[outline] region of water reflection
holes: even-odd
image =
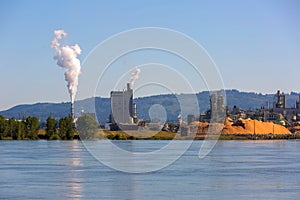
[[[70,199],[82,199],[83,196],[82,191],[82,182],[80,178],[75,178],[75,177],[70,179],[70,182],[67,187],[69,192],[67,196]]]
[[[79,167],[83,165],[82,160],[82,146],[79,141],[72,141],[70,146],[70,157],[67,158],[67,162],[70,166],[70,170],[65,172],[69,175],[65,177],[69,177],[66,182],[67,194],[67,198],[76,200],[78,199],[82,199],[83,195],[83,191],[82,184],[83,183],[82,176],[82,169],[81,171]]]
[[[136,182],[133,174],[126,173],[122,172],[118,172],[113,169],[110,169],[115,172],[112,174],[114,174],[111,178],[111,182],[112,183],[108,184],[108,189],[110,194],[113,199],[124,199],[124,194],[127,194],[126,199],[135,199],[136,189],[137,184]],[[137,147],[134,142],[128,141],[118,142],[118,147],[121,148],[125,149],[127,151],[132,152],[136,151]],[[109,151],[111,152],[106,152],[110,157],[115,158],[113,157],[118,157],[118,155],[113,154],[112,155],[113,151]],[[122,162],[121,160],[117,159],[112,159],[112,162]],[[130,159],[131,163],[135,160],[131,158],[127,158],[125,159]]]

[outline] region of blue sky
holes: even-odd
[[[160,0],[130,1],[29,1],[1,1],[0,2],[0,23],[1,27],[0,38],[1,47],[0,52],[0,79],[1,91],[0,110],[7,109],[15,105],[40,102],[65,102],[70,100],[63,74],[64,70],[56,66],[53,56],[53,50],[48,46],[53,37],[53,29],[63,29],[69,33],[66,42],[73,44],[78,43],[82,49],[82,55],[78,58],[82,61],[95,46],[110,36],[129,29],[144,27],[161,27],[173,29],[183,33],[193,38],[206,49],[218,67],[223,79],[226,88],[234,88],[240,90],[267,93],[274,93],[278,88],[285,92],[295,91],[300,92],[300,2],[296,0],[250,1],[182,1]]]

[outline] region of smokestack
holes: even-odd
[[[75,110],[74,112],[75,108],[74,110],[74,104],[75,103],[71,102],[71,116],[74,120],[75,118]]]
[[[266,108],[268,111],[269,107],[269,101],[266,101]]]
[[[137,117],[137,106],[135,102],[133,105],[134,109],[134,113],[133,111],[135,117],[136,115]]]
[[[299,95],[299,100],[297,101],[296,102],[296,109],[299,109],[300,108],[299,104],[300,104],[300,97]]]
[[[127,83],[127,90],[128,92],[131,88],[130,83]]]
[[[137,123],[138,122],[137,117],[137,106],[135,102],[133,105],[133,117],[134,123]]]
[[[280,90],[278,90],[277,93],[277,103],[279,106],[280,102],[280,98],[281,94],[280,95]]]

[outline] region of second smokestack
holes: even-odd
[[[128,92],[131,88],[131,84],[129,83],[127,83],[127,90]]]

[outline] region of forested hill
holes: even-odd
[[[197,105],[194,100],[197,98],[200,111],[203,112],[209,108],[209,92],[206,91],[195,94],[197,95],[186,94],[174,95],[171,94],[137,98],[133,101],[137,103],[138,118],[147,120],[150,119],[149,114],[150,107],[154,108],[153,111],[161,111],[161,109],[156,110],[163,107],[169,121],[173,121],[176,120],[178,115],[182,112],[181,106],[184,104],[184,113],[181,113],[183,117],[187,114],[195,114],[195,105]],[[19,105],[4,111],[0,111],[0,115],[1,115],[7,118],[12,118],[21,119],[27,116],[37,116],[41,121],[45,121],[50,114],[54,118],[60,118],[69,115],[70,111],[70,103],[36,103],[38,104],[26,105]],[[226,90],[226,95],[227,105],[232,108],[235,105],[243,109],[254,109],[266,105],[266,102],[269,102],[271,107],[274,98],[274,94],[262,94],[246,92],[242,92],[235,90]],[[77,116],[82,112],[87,113],[91,113],[96,111],[98,119],[102,124],[107,121],[110,111],[110,98],[103,98],[97,97],[95,98],[90,98],[78,101],[75,104],[75,112]],[[299,93],[291,92],[290,94],[286,94],[287,107],[294,107],[296,102],[299,98]]]

